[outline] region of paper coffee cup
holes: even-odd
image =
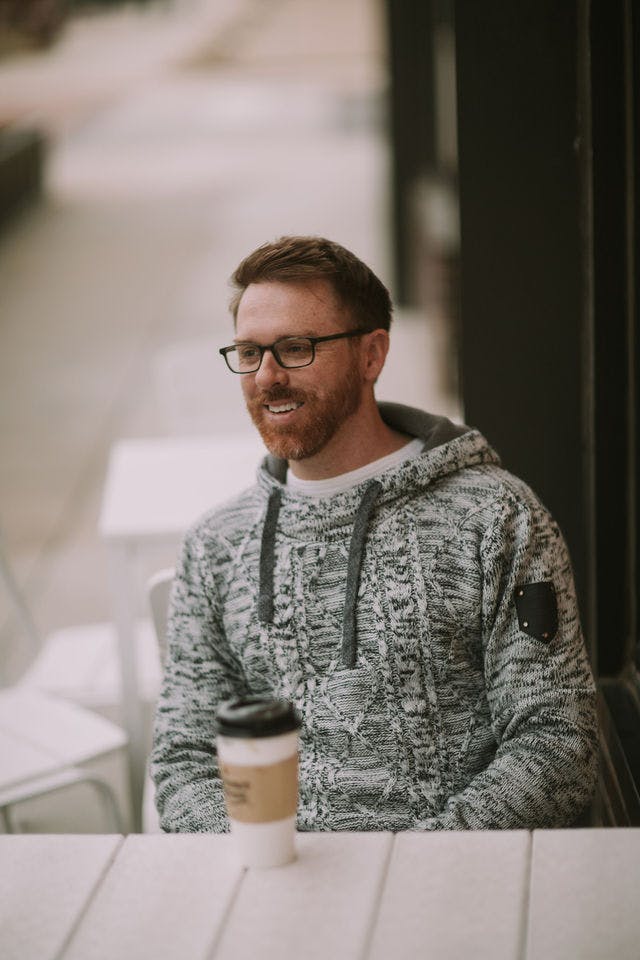
[[[248,866],[267,867],[288,863],[295,858],[294,840],[298,794],[298,741],[301,719],[288,701],[257,697],[245,697],[223,703],[217,713],[217,750],[226,806],[237,851],[243,864]]]

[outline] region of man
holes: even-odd
[[[166,831],[225,831],[227,823],[215,753],[214,716],[220,701],[249,692],[292,699],[303,717],[298,828],[313,830],[375,830],[549,827],[572,824],[592,797],[597,763],[597,736],[593,682],[580,629],[569,558],[558,527],[526,485],[500,468],[497,456],[479,432],[398,404],[376,404],[373,388],[388,353],[391,307],[388,292],[369,268],[341,246],[320,238],[286,237],[247,256],[234,274],[235,343],[219,351],[239,378],[247,407],[270,453],[259,469],[256,485],[197,522],[185,538],[171,603],[166,672],[157,714],[152,765],[162,826]]]

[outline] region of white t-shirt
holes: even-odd
[[[346,490],[364,481],[375,477],[407,460],[417,457],[423,449],[424,441],[419,438],[415,438],[396,451],[390,454],[366,464],[362,467],[334,477],[320,480],[306,480],[295,477],[289,469],[287,473],[286,485],[298,493],[313,497],[328,497]]]

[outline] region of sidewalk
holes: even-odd
[[[271,0],[181,0],[120,9],[73,23],[52,53],[0,62],[0,114],[42,122],[52,137],[45,202],[22,217],[0,242],[0,284],[3,290],[3,318],[0,328],[0,407],[1,413],[0,517],[12,558],[42,633],[63,625],[110,618],[104,556],[96,525],[109,448],[118,437],[163,435],[172,427],[156,385],[159,359],[171,343],[210,341],[212,382],[222,375],[214,348],[229,338],[227,278],[241,257],[261,242],[284,233],[321,233],[345,243],[389,281],[387,209],[388,155],[382,108],[386,82],[380,9],[374,0]],[[421,321],[398,319],[390,367],[380,385],[380,396],[456,414],[438,393],[437,352],[430,329]],[[0,673],[8,681],[22,670],[32,653],[16,635],[0,597]],[[203,408],[196,432],[207,420],[207,384],[203,382]],[[222,410],[211,410],[212,429]],[[241,409],[234,395],[228,409]]]
[[[130,94],[135,87],[150,81],[175,67],[208,42],[225,44],[225,37],[251,16],[258,0],[162,0],[155,2],[121,4],[110,7],[80,7],[62,29],[56,43],[46,52],[36,50],[0,60],[0,117],[5,121],[33,122],[55,136],[72,131],[86,118],[93,116],[104,106]]]

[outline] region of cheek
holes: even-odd
[[[251,376],[241,376],[240,379],[240,384],[243,396],[245,400],[250,399],[255,392],[254,378]]]

